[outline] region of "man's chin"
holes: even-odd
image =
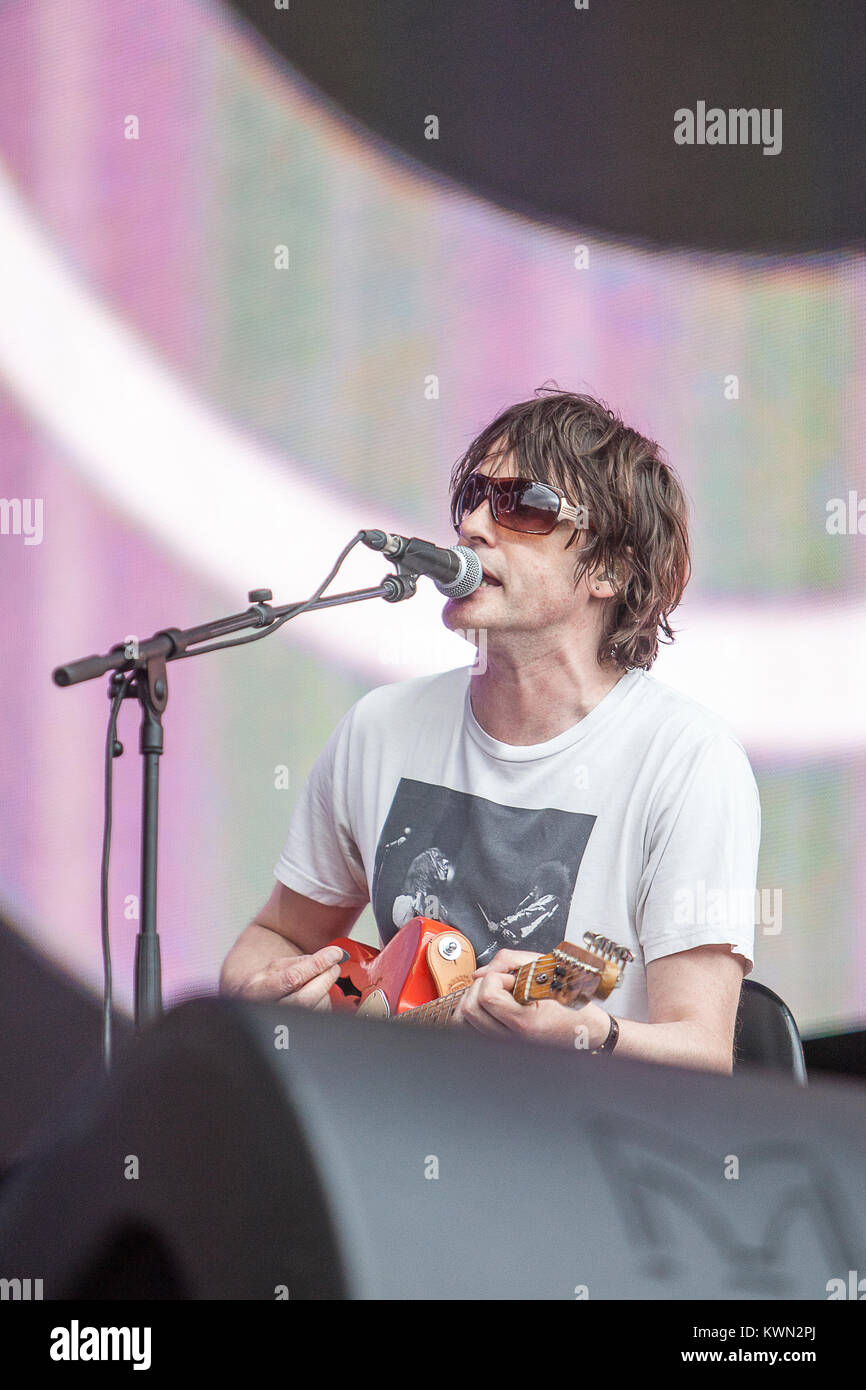
[[[486,611],[493,614],[496,610],[489,601],[492,593],[500,590],[501,586],[491,586],[476,589],[470,594],[462,598],[449,598],[442,609],[442,620],[446,627],[453,628],[457,627],[486,625],[481,615]]]

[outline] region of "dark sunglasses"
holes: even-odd
[[[459,529],[463,516],[474,511],[485,499],[489,497],[493,520],[507,529],[527,534],[549,535],[560,521],[569,520],[582,529],[587,525],[585,508],[572,506],[554,489],[548,485],[534,480],[515,478],[493,478],[474,471],[467,477],[455,501],[455,529]]]

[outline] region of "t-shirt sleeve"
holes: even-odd
[[[315,763],[292,813],[286,841],[274,870],[276,877],[288,887],[320,903],[344,907],[364,906],[369,896],[363,862],[352,829],[348,791],[356,705],[339,722]]]
[[[654,804],[647,829],[647,856],[638,891],[637,930],[646,962],[705,944],[730,944],[733,951],[745,958],[747,974],[753,967],[756,885],[761,826],[760,800],[754,775],[743,748],[732,735],[714,734],[703,749],[667,779]]]

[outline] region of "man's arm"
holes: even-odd
[[[617,1019],[619,1034],[614,1055],[728,1073],[732,1071],[734,1031],[745,965],[743,958],[733,953],[729,945],[707,944],[650,961],[646,968],[649,1023],[640,1023],[620,1018],[616,1011],[614,994],[610,1011]],[[596,1006],[606,1019],[601,1020],[606,1035],[610,1014]]]
[[[346,908],[321,904],[277,882],[267,902],[231,948],[223,964],[220,979],[220,993],[264,1000],[291,996],[292,1002],[312,1007],[327,1007],[327,993],[339,974],[337,966],[341,954],[338,948],[324,949],[337,937],[347,935],[362,911],[362,907]]]
[[[612,1012],[620,1029],[615,1055],[668,1064],[731,1073],[734,1029],[745,963],[726,945],[703,945],[651,961],[646,968],[649,1022],[641,1023],[619,1017],[614,1003],[610,1012],[593,1002],[575,1011],[549,999],[534,1006],[517,1004],[511,996],[512,978],[507,972],[534,957],[534,953],[503,951],[477,973],[476,980],[455,1011],[455,1019],[490,1034],[516,1033],[530,1039],[592,1050],[601,1046],[607,1036]]]

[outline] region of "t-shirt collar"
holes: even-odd
[[[472,677],[467,673],[464,709],[464,725],[471,738],[488,755],[508,762],[528,762],[556,755],[580,742],[607,722],[644,677],[645,673],[638,668],[625,673],[616,684],[586,716],[551,740],[532,745],[513,745],[499,741],[488,734],[477,721],[471,707]]]

